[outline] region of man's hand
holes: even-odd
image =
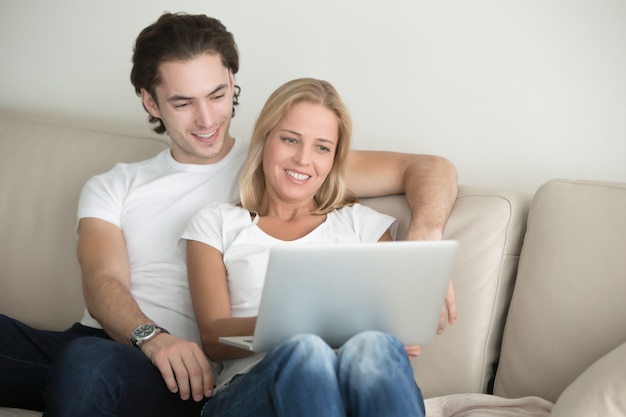
[[[456,304],[455,295],[452,280],[449,283],[445,300],[445,304],[442,309],[437,334],[442,334],[445,328],[446,322],[446,317],[447,315],[447,320],[450,325],[454,325],[457,319]]]
[[[152,362],[160,371],[166,384],[171,392],[180,394],[181,399],[185,400],[189,399],[191,395],[196,402],[202,401],[205,397],[211,397],[213,393],[214,382],[212,376],[211,368],[202,350],[197,344],[166,333],[161,333],[141,345],[141,349]]]

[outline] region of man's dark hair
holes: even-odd
[[[239,68],[238,50],[233,36],[219,20],[203,15],[197,15],[164,13],[155,23],[143,29],[137,38],[134,48],[132,60],[133,64],[130,77],[138,97],[141,89],[145,89],[156,102],[156,88],[162,81],[159,71],[159,66],[164,62],[175,60],[189,60],[206,53],[219,55],[224,67],[236,74]],[[149,123],[158,124],[153,130],[158,133],[164,133],[166,129],[161,120],[149,114]],[[235,107],[238,103],[240,88],[235,85],[235,93],[233,97],[233,117],[235,114]]]

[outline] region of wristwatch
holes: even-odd
[[[132,345],[139,348],[143,343],[149,340],[155,336],[160,333],[169,333],[167,330],[156,325],[152,324],[144,324],[139,326],[132,332],[130,337],[130,341]]]

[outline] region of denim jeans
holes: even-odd
[[[75,339],[87,336],[94,336],[107,337],[104,331],[76,324],[66,331],[48,331],[35,329],[5,315],[0,315],[0,406],[40,410],[45,409],[44,392],[54,360],[58,353],[66,344]]]
[[[3,332],[0,344],[0,405],[41,410],[45,409],[44,416],[82,417],[113,416],[198,416],[202,407],[202,403],[181,400],[179,396],[168,390],[159,371],[140,350],[111,340],[102,330],[89,328],[78,324],[64,332],[52,332],[33,329],[5,316],[0,316],[0,331],[9,330],[9,334]]]
[[[336,353],[316,335],[302,335],[293,337],[270,351],[249,373],[234,378],[230,385],[208,400],[202,413],[203,417],[235,417],[254,416],[258,417],[281,416],[318,417],[351,416],[356,417],[379,416],[425,416],[425,410],[422,395],[414,380],[411,366],[403,346],[395,337],[379,332],[364,332],[350,339]]]

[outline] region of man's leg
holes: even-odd
[[[48,417],[61,416],[65,417],[132,416],[148,416],[152,417],[182,415],[198,416],[203,405],[192,400],[184,401],[176,394],[170,392],[165,384],[159,371],[139,349],[112,341],[98,338],[82,338],[67,344],[58,356],[53,367],[51,377],[45,395],[47,405],[44,415]]]
[[[349,410],[349,415],[362,417],[371,416],[411,416],[420,417],[425,415],[423,397],[413,378],[413,372],[406,351],[399,340],[387,334],[378,332],[364,332],[350,339],[340,350],[338,354],[338,376],[343,396]]]
[[[265,358],[248,373],[235,378],[228,387],[207,401],[202,417],[245,417],[249,416],[262,417],[289,417],[293,416],[304,417],[326,417],[345,416],[336,376],[336,355],[332,349],[317,336],[303,335],[291,338],[270,351]]]
[[[0,406],[39,410],[43,410],[45,406],[43,394],[54,358],[59,350],[67,343],[73,339],[89,334],[77,330],[77,326],[84,327],[79,325],[65,331],[48,331],[35,329],[4,315],[0,315]]]

